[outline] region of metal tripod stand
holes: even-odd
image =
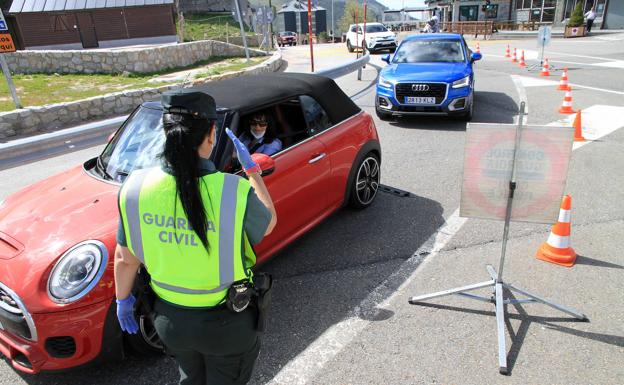
[[[518,154],[517,150],[520,142],[524,112],[526,103],[522,102],[517,126],[513,159],[511,180],[509,184],[509,192],[507,202],[501,254],[498,271],[490,265],[485,266],[491,280],[425,295],[410,297],[409,303],[415,305],[430,299],[455,294],[481,301],[494,303],[497,324],[499,367],[500,374],[508,374],[508,369],[505,330],[505,318],[504,305],[509,304],[530,303],[539,302],[584,321],[588,321],[587,316],[573,309],[558,304],[503,280],[503,273],[507,243],[511,218],[513,199],[516,186],[516,165]],[[486,287],[494,288],[492,298],[473,294],[467,292]],[[520,294],[529,298],[516,299],[504,297],[504,289]]]

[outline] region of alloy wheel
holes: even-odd
[[[369,205],[375,197],[378,190],[380,174],[379,169],[379,161],[374,157],[369,155],[361,164],[358,171],[356,179],[356,195],[358,200],[361,205]]]
[[[154,325],[152,320],[146,315],[142,314],[139,319],[139,327],[141,336],[145,342],[150,346],[156,349],[162,350],[164,348],[162,343],[157,333]]]

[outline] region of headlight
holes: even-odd
[[[453,82],[452,84],[452,88],[460,88],[464,87],[469,86],[470,82],[470,76],[467,76],[463,78]]]
[[[382,77],[379,78],[379,82],[378,84],[383,87],[388,88],[392,88],[393,86],[393,84],[384,78]]]
[[[100,279],[103,274],[108,262],[108,252],[105,246],[102,242],[95,240],[90,240],[79,243],[66,252],[58,261],[52,270],[48,282],[48,293],[51,300],[57,303],[71,303],[81,298],[90,292]]]

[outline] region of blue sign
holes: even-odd
[[[0,30],[5,31],[9,30],[8,29],[5,21],[3,20],[1,20],[0,23]]]

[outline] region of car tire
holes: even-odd
[[[368,152],[357,165],[356,171],[353,178],[349,200],[349,204],[352,208],[361,209],[368,207],[373,203],[378,191],[380,176],[380,165],[379,158],[372,152]]]
[[[381,109],[376,108],[376,114],[379,119],[383,121],[388,121],[392,119],[392,114],[387,113],[380,110]]]
[[[350,40],[347,40],[347,46],[348,52],[352,53],[353,51],[354,53],[354,47],[351,45]]]
[[[139,331],[135,334],[125,334],[127,344],[136,352],[143,356],[158,356],[164,354],[164,346],[156,332],[154,324],[154,320],[153,303],[147,306],[142,302],[147,300],[145,295],[139,295],[139,289],[142,284],[148,287],[149,277],[143,265],[138,273],[133,290],[133,293],[137,299],[135,306],[135,318],[138,322],[139,326]],[[148,314],[148,309],[152,310],[152,314]],[[147,288],[144,290],[151,290],[151,288]],[[152,296],[156,296],[152,291]]]

